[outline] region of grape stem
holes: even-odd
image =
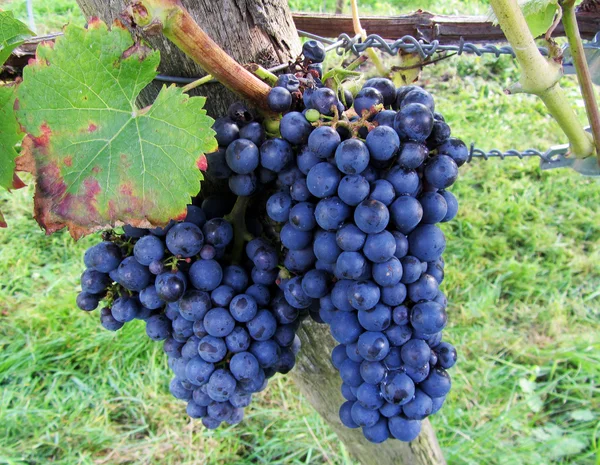
[[[594,145],[590,136],[579,122],[576,115],[559,83],[561,76],[561,65],[552,58],[547,59],[542,56],[537,47],[517,0],[490,0],[491,6],[506,37],[514,50],[521,69],[521,76],[518,91],[536,95],[542,100],[569,140],[571,152],[576,158],[586,158],[594,153]]]
[[[575,13],[575,0],[566,0],[561,2],[563,17],[563,23],[565,31],[570,47],[582,95],[584,100],[587,116],[591,126],[599,164],[600,164],[600,113],[593,86],[591,75],[585,55],[582,41]]]
[[[179,0],[133,0],[122,15],[134,26],[140,27],[149,35],[161,33],[217,80],[232,91],[263,109],[268,110],[267,97],[271,87],[246,69],[231,57],[209,37],[207,33],[200,27]]]
[[[232,224],[234,232],[234,240],[232,254],[232,261],[235,263],[242,263],[245,247],[245,243],[253,239],[246,226],[246,212],[247,208],[250,203],[250,197],[244,196],[239,196],[236,201],[234,206],[230,213],[224,217],[225,220]]]
[[[352,13],[354,33],[360,35],[363,41],[367,38],[367,34],[365,30],[361,26],[359,13],[358,6],[358,0],[351,0]],[[386,76],[389,74],[389,70],[385,66],[380,58],[374,50],[369,48],[367,51],[369,57],[375,66],[378,72],[382,76]]]

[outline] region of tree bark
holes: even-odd
[[[301,53],[301,48],[291,14],[286,3],[280,0],[182,0],[182,3],[212,39],[242,64],[259,63],[268,68],[272,66],[287,62]],[[163,37],[145,38],[157,49],[161,51],[160,73],[171,76],[192,77],[200,77],[206,74],[201,68]],[[217,83],[205,85],[193,91],[193,95],[211,95],[207,102],[207,111],[212,117],[223,116],[230,104],[241,99]],[[109,24],[118,19],[128,0],[76,0],[87,17],[97,16]],[[144,105],[151,104],[163,84],[156,82],[143,92],[139,103]]]
[[[300,332],[302,346],[293,375],[294,380],[303,394],[320,414],[330,423],[346,446],[363,465],[443,465],[445,461],[429,422],[423,422],[423,431],[418,439],[409,444],[390,439],[384,445],[374,445],[365,440],[360,432],[343,427],[337,413],[343,399],[340,393],[340,379],[329,358],[335,343],[326,326],[306,322]],[[185,6],[210,36],[232,56],[241,63],[255,62],[266,67],[286,62],[300,53],[300,44],[286,0],[224,0],[217,2],[209,0],[182,0]],[[166,40],[153,38],[151,43],[162,52],[161,72],[181,76],[200,76],[200,69]],[[87,16],[98,16],[109,23],[123,10],[125,0],[77,0]],[[228,105],[239,98],[232,95],[219,83],[201,88],[210,97],[207,101],[209,112],[216,116],[223,115]],[[157,91],[157,87],[143,97],[149,102]]]

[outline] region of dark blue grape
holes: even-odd
[[[314,127],[308,122],[302,113],[296,112],[289,112],[283,116],[280,122],[280,130],[282,137],[294,145],[301,145],[306,143],[310,134]]]
[[[379,127],[383,126],[387,126],[393,128],[394,124],[394,120],[396,115],[396,111],[392,110],[385,110],[378,112],[373,121],[378,124]]]
[[[395,256],[384,262],[374,264],[372,270],[373,280],[382,287],[388,287],[393,286],[400,282],[403,272],[402,266],[400,262]]]
[[[286,89],[282,87],[273,87],[267,97],[267,103],[270,109],[275,112],[284,112],[289,111],[292,103],[292,97],[290,92]]]
[[[86,269],[83,273],[80,280],[82,291],[89,294],[102,294],[110,285],[112,281],[107,274],[91,269]]]
[[[180,256],[184,258],[188,258],[198,254],[204,244],[204,236],[200,228],[194,224],[185,222],[177,224],[170,229],[166,237],[166,243],[167,247],[172,254],[176,256]],[[159,257],[149,261],[158,260],[163,257]]]
[[[223,276],[223,272],[220,264],[215,260],[198,260],[192,264],[188,272],[191,284],[197,289],[210,292],[217,288],[221,284]]]
[[[327,294],[328,288],[328,278],[327,273],[319,270],[309,270],[302,279],[302,287],[306,295],[312,298],[319,298],[323,297]]]
[[[366,260],[363,254],[358,252],[348,252],[344,251],[339,256],[336,262],[335,271],[336,277],[340,279],[359,279],[363,274],[366,264]]]
[[[273,366],[277,363],[281,350],[275,341],[271,340],[265,341],[253,341],[250,347],[250,351],[256,358],[263,369],[268,368]]]
[[[341,175],[336,167],[326,162],[322,162],[312,167],[307,176],[307,186],[309,190],[315,197],[322,198],[328,197],[336,193],[341,179]]]
[[[296,157],[296,162],[298,167],[303,174],[307,175],[311,168],[322,161],[315,153],[309,150],[307,146],[303,146],[300,150]]]
[[[422,206],[423,210],[423,216],[421,222],[423,224],[434,224],[442,221],[446,216],[448,208],[444,196],[436,192],[424,192],[418,199]]]
[[[351,409],[351,414],[352,418],[357,425],[364,427],[372,427],[379,421],[380,417],[378,410],[371,410],[364,407],[359,403],[355,402]]]
[[[424,142],[429,136],[433,128],[433,116],[430,110],[425,106],[419,103],[412,103],[402,107],[398,112],[395,118],[394,124],[394,128],[402,140],[407,139],[413,140],[417,142]]]
[[[392,316],[390,307],[384,304],[379,303],[374,308],[358,311],[358,317],[359,321],[364,329],[368,331],[382,331],[388,328],[390,324]]]
[[[337,244],[341,250],[349,252],[356,252],[362,249],[368,236],[355,225],[351,223],[347,223],[340,228],[336,233],[335,238]]]
[[[350,401],[346,401],[348,402],[343,403],[339,411],[339,416],[342,424],[348,428],[354,429],[360,426],[353,420],[351,412],[354,402]]]
[[[373,111],[375,106],[379,105],[384,103],[384,98],[381,92],[375,88],[371,87],[363,87],[354,98],[354,108],[356,112],[359,116],[363,116],[363,113],[366,112]]]
[[[326,54],[324,45],[320,42],[316,40],[309,40],[303,44],[302,51],[304,57],[314,63],[323,63]]]
[[[401,280],[402,283],[407,284],[413,283],[417,281],[422,274],[422,270],[421,261],[417,258],[413,256],[406,256],[400,259],[403,269],[403,276]]]
[[[315,129],[310,135],[308,139],[308,150],[313,153],[319,158],[323,159],[327,159],[331,157],[341,142],[340,135],[332,128],[328,126],[322,126]]]
[[[317,259],[326,263],[335,263],[339,255],[342,251],[338,246],[336,240],[336,233],[332,232],[318,230],[314,237],[313,250]]]
[[[403,144],[398,161],[401,166],[408,169],[414,169],[419,167],[427,158],[429,151],[426,146],[420,143],[412,141],[408,141]]]
[[[143,306],[151,310],[156,310],[163,307],[165,303],[159,296],[154,285],[150,285],[139,293],[139,299]]]
[[[442,368],[433,368],[429,375],[420,385],[420,387],[424,393],[433,398],[436,397],[443,397],[450,391],[451,385],[451,379],[447,372]]]
[[[335,160],[337,168],[344,174],[360,174],[365,170],[369,163],[370,157],[369,150],[363,142],[357,139],[349,139],[340,143],[335,152]]]
[[[277,138],[273,139],[269,139],[260,146],[260,165],[276,173],[280,173],[293,159],[293,151],[290,143],[283,139]]]
[[[99,306],[100,296],[83,291],[79,293],[76,299],[76,303],[79,308],[84,311],[93,311]]]
[[[274,194],[269,198],[267,202],[266,209],[268,216],[272,219],[277,222],[284,222],[288,220],[290,212],[292,205],[292,201],[291,197],[287,194],[283,192],[279,192]]]
[[[295,92],[299,90],[300,83],[298,79],[295,75],[291,74],[283,74],[278,77],[276,84],[275,83],[276,87],[281,87],[286,89],[290,92]]]
[[[315,208],[314,204],[307,202],[301,202],[296,205],[290,210],[289,221],[292,226],[300,231],[311,231],[316,225],[315,212]]]
[[[393,202],[396,197],[396,193],[392,184],[384,179],[379,179],[372,183],[371,184],[371,192],[369,198],[375,200],[382,202],[385,206],[389,206]]]
[[[231,265],[226,267],[223,271],[223,284],[228,285],[236,291],[241,292],[247,287],[248,283],[248,277],[246,273],[242,267],[235,265]]]
[[[410,377],[401,372],[391,372],[388,376],[381,384],[381,393],[385,400],[396,405],[403,405],[409,402],[414,397],[415,387],[414,383]]]
[[[259,161],[259,151],[257,146],[252,141],[245,139],[237,139],[228,146],[226,152],[226,162],[233,172],[240,174],[250,174],[258,167]]]
[[[418,225],[422,218],[423,214],[423,209],[418,200],[413,197],[407,196],[401,196],[394,201],[390,207],[391,218],[398,231],[404,234],[408,234]]]
[[[338,100],[333,90],[326,87],[322,87],[315,90],[311,97],[310,102],[310,108],[317,110],[321,114],[329,116],[334,114],[334,108],[338,108],[337,107]]]
[[[338,188],[338,195],[341,200],[348,205],[355,206],[367,198],[370,192],[370,186],[367,180],[363,176],[357,175],[346,175],[340,182]]]
[[[446,202],[447,206],[447,212],[445,216],[441,221],[443,222],[447,222],[453,219],[456,215],[458,211],[458,203],[456,197],[449,191],[444,190],[439,192],[444,198]]]
[[[235,195],[240,196],[249,196],[253,194],[256,190],[257,186],[257,179],[253,172],[252,174],[238,175],[234,175],[229,178],[229,188]]]
[[[211,300],[214,305],[218,307],[228,307],[236,292],[230,287],[225,285],[221,285],[212,291],[211,296]]]
[[[365,360],[372,361],[381,361],[388,355],[390,347],[388,339],[383,333],[367,331],[367,332],[362,333],[358,340],[358,351]]]
[[[379,387],[365,382],[358,387],[356,396],[358,401],[362,406],[371,410],[376,410],[383,406],[384,402],[380,392]]]
[[[207,393],[211,398],[217,402],[226,402],[233,394],[236,387],[236,381],[235,379],[228,370],[221,369],[217,369],[211,375],[207,385]]]
[[[434,300],[438,293],[438,282],[432,275],[425,273],[415,282],[408,285],[408,295],[411,301],[415,302],[415,303],[427,300]]]
[[[210,377],[214,370],[214,366],[212,363],[204,361],[200,356],[196,356],[187,362],[185,371],[187,380],[194,385],[199,386],[205,384],[209,381]]]
[[[454,366],[457,360],[457,354],[456,350],[453,345],[446,342],[442,342],[435,348],[435,352],[438,357],[438,362],[441,367],[445,369],[448,369]]]
[[[389,107],[395,102],[396,98],[396,89],[392,81],[388,79],[376,77],[368,80],[364,83],[363,88],[375,88],[380,92],[383,97],[383,103],[385,107]]]
[[[388,126],[378,126],[369,132],[366,138],[366,144],[369,150],[372,159],[379,161],[387,161],[393,158],[397,153],[400,147],[400,140],[397,134],[393,128]]]
[[[206,336],[201,339],[199,346],[199,354],[202,359],[208,362],[217,363],[221,361],[225,356],[227,352],[227,347],[223,339],[211,336]]]
[[[442,154],[431,158],[426,164],[424,172],[424,178],[428,184],[438,189],[444,189],[452,185],[456,180],[458,176],[458,167],[454,160],[450,156]]]
[[[387,226],[389,222],[390,214],[386,206],[379,201],[370,199],[362,202],[358,205],[354,213],[355,224],[364,232],[368,234],[378,233],[384,230]]]
[[[394,257],[396,249],[396,242],[394,236],[388,231],[383,231],[375,234],[369,234],[366,239],[363,250],[363,252],[369,260],[375,263],[383,263]]]
[[[285,247],[291,250],[300,250],[306,248],[311,243],[313,235],[311,231],[301,231],[292,226],[290,223],[286,223],[280,232],[280,239],[284,247]]]
[[[335,316],[330,327],[331,333],[335,340],[341,344],[350,344],[357,341],[360,334],[362,334],[363,330],[355,314],[347,311],[340,311]]]
[[[246,330],[240,326],[236,326],[232,331],[232,332],[225,337],[225,343],[228,351],[232,353],[236,353],[245,351],[249,349],[251,342],[250,336]]]
[[[212,127],[212,129],[216,132],[215,137],[220,147],[225,147],[229,146],[232,142],[239,138],[239,128],[234,121],[227,117],[222,117],[216,119]]]
[[[404,325],[395,325],[395,324],[387,328],[384,332],[391,345],[399,347],[409,341],[412,335],[412,330],[408,324]]]
[[[437,333],[445,328],[447,321],[447,315],[443,306],[436,302],[423,302],[415,305],[412,310],[410,320],[411,318],[411,323],[415,330],[428,334]]]
[[[238,352],[230,359],[229,367],[233,376],[239,381],[252,379],[257,376],[260,369],[258,361],[250,352]]]
[[[112,307],[111,311],[114,318],[118,321],[124,323],[131,321],[136,318],[141,309],[139,302],[136,298],[124,297],[120,297],[115,300]]]
[[[122,255],[120,249],[116,245],[111,242],[104,241],[89,248],[84,255],[84,262],[86,267],[103,273],[108,273],[116,269],[121,262]]]
[[[403,108],[408,105],[417,103],[425,106],[433,113],[435,110],[435,103],[432,95],[428,92],[423,89],[419,88],[415,88],[404,95],[404,97],[400,105],[400,108]]]
[[[395,166],[386,174],[386,180],[392,184],[397,195],[403,195],[414,196],[419,192],[420,180],[418,173],[416,171],[405,169],[399,166]]]
[[[388,421],[388,427],[391,435],[400,441],[407,442],[413,441],[419,434],[421,430],[421,423],[417,420],[410,420],[401,415],[392,417]]]
[[[240,131],[240,138],[249,140],[257,146],[261,146],[264,141],[266,136],[265,131],[261,123],[255,122],[250,122],[250,123],[242,127]]]
[[[327,231],[334,231],[341,227],[345,220],[350,216],[351,212],[349,206],[336,196],[334,196],[322,200],[317,204],[314,215],[317,222],[321,228]]]
[[[437,147],[438,153],[446,155],[452,158],[455,162],[458,167],[462,166],[469,158],[469,151],[465,143],[458,139],[454,138],[450,138],[442,144]]]
[[[290,194],[293,200],[299,202],[303,202],[309,200],[311,196],[311,194],[307,186],[307,182],[305,178],[299,179],[295,181],[290,188]]]
[[[440,229],[434,225],[426,224],[418,226],[408,237],[409,243],[409,253],[422,261],[428,262],[436,260],[440,258],[446,246],[446,243],[444,235]]]
[[[354,282],[348,289],[348,298],[352,307],[358,310],[367,310],[374,307],[379,302],[380,296],[380,288],[374,283],[370,281],[364,281],[362,282]]]

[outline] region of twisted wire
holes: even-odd
[[[336,51],[340,56],[349,51],[357,55],[359,55],[368,49],[377,49],[392,55],[396,55],[401,51],[413,54],[417,54],[423,59],[429,58],[437,53],[450,52],[454,52],[459,55],[466,54],[473,54],[479,56],[486,54],[491,54],[497,57],[504,55],[516,56],[511,46],[503,46],[499,47],[490,44],[481,46],[467,42],[461,37],[458,45],[443,45],[437,40],[427,43],[412,36],[406,35],[392,42],[387,41],[379,35],[375,34],[369,34],[363,42],[359,37],[352,37],[344,33],[339,36],[337,42],[341,43],[336,47]],[[548,49],[540,46],[539,50],[544,56],[548,56]]]

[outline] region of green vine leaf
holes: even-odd
[[[15,148],[22,138],[14,112],[14,106],[16,95],[16,87],[0,85],[0,186],[8,190],[14,187],[13,183],[15,166],[15,160],[18,155]]]
[[[163,88],[152,106],[140,110],[135,103],[140,92],[156,77],[160,54],[134,42],[122,23],[115,23],[111,31],[101,20],[92,19],[86,29],[70,25],[54,45],[45,44],[38,47],[36,62],[24,69],[24,80],[18,91],[17,117],[27,133],[23,151],[34,160],[37,179],[35,203],[36,218],[49,234],[66,226],[75,238],[94,231],[126,223],[141,227],[164,226],[170,219],[184,217],[187,203],[200,191],[201,170],[206,168],[206,153],[216,150],[217,144],[211,126],[213,122],[204,109],[205,98],[188,96],[175,86]]]
[[[21,187],[15,183],[19,180],[15,176],[15,159],[18,155],[15,148],[22,138],[14,111],[15,93],[16,88],[12,86],[5,86],[0,83],[0,187],[7,189]],[[0,67],[6,62],[13,50],[34,34],[26,27],[26,25],[14,18],[13,13],[0,11]],[[0,211],[0,227],[6,227],[6,221]]]
[[[522,10],[530,30],[534,37],[539,37],[545,34],[553,24],[556,16],[560,9],[559,0],[519,0],[519,5]],[[490,14],[494,24],[497,24],[497,19],[493,13]],[[582,0],[577,0],[576,4],[580,4]]]
[[[34,35],[25,24],[15,18],[12,12],[8,12],[0,11],[0,67],[4,64],[12,52],[28,38]]]

